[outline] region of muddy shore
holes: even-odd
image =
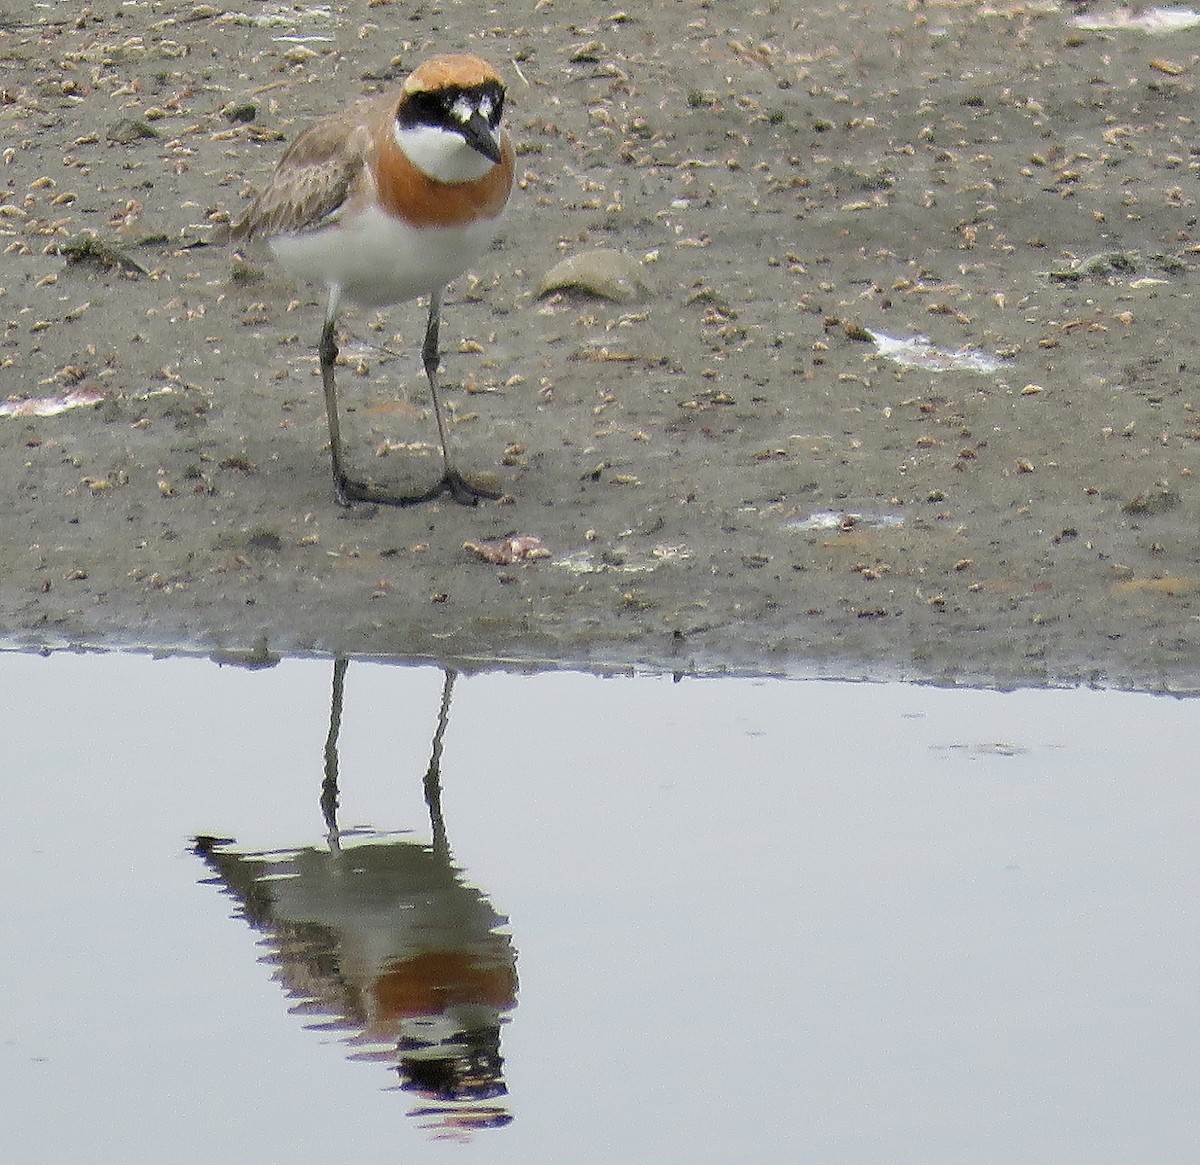
[[[1070,10],[1046,5],[914,4],[764,5],[737,18],[706,2],[622,10],[559,2],[478,5],[358,2],[305,7],[100,0],[81,12],[64,2],[1,20],[3,160],[0,164],[0,397],[104,399],[47,417],[15,404],[0,422],[0,637],[15,647],[114,646],[217,652],[327,652],[569,666],[913,678],[1007,685],[1082,682],[1183,691],[1200,685],[1196,463],[1200,438],[1200,329],[1195,325],[1198,29],[1161,35],[1073,28]],[[463,49],[489,57],[505,74],[520,180],[500,242],[449,294],[443,322],[444,370],[461,466],[499,482],[506,497],[471,510],[446,500],[401,510],[334,505],[316,349],[323,293],[293,286],[264,256],[210,245],[307,120],[394,81],[429,52]],[[343,431],[352,464],[379,481],[418,484],[437,477],[434,427],[418,357],[424,310],[411,304],[342,317]],[[643,292],[622,303],[571,290],[537,297],[541,276],[563,257],[612,248],[634,261]],[[462,546],[517,534],[540,538],[550,557],[497,566]],[[930,342],[888,353],[883,337]]]

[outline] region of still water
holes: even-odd
[[[883,684],[444,673],[439,669],[297,659],[258,673],[183,658],[0,655],[5,714],[0,839],[0,1066],[6,1159],[27,1162],[634,1162],[1095,1163],[1195,1160],[1200,1048],[1200,789],[1190,749],[1200,734],[1200,702],[1094,691],[988,692]]]

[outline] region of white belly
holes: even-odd
[[[345,222],[337,222],[309,233],[276,236],[268,240],[271,250],[284,268],[304,280],[338,287],[343,295],[366,307],[381,307],[437,291],[466,270],[490,245],[499,229],[500,217],[463,227],[414,229],[373,207]]]

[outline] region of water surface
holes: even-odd
[[[0,1076],[14,1161],[437,1161],[1092,1162],[1190,1159],[1198,1088],[1197,784],[1188,749],[1200,726],[1196,702],[1096,691],[955,691],[903,685],[462,674],[351,662],[337,685],[332,661],[288,661],[263,672],[133,656],[0,656],[6,710],[1,849]]]

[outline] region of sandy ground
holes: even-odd
[[[1198,32],[1081,31],[1050,5],[765,3],[730,22],[730,5],[679,2],[629,8],[555,1],[468,3],[213,4],[100,0],[83,10],[59,1],[1,19],[0,397],[103,393],[100,405],[0,420],[0,636],[16,646],[95,644],[194,650],[307,651],[698,670],[906,676],[1003,684],[1080,681],[1183,690],[1200,681],[1195,465],[1200,434],[1200,331],[1195,318]],[[323,293],[294,287],[261,255],[207,245],[307,120],[394,80],[429,52],[468,48],[496,62],[508,82],[520,182],[501,241],[450,293],[442,335],[460,464],[503,484],[501,503],[342,511],[333,502],[316,348]],[[350,462],[379,481],[416,484],[437,477],[432,417],[418,362],[422,307],[343,316],[341,382]],[[634,261],[648,291],[623,304],[573,292],[537,298],[540,278],[561,258],[615,248]],[[551,557],[499,567],[463,549],[463,543],[515,534],[540,538]],[[869,334],[932,340],[915,368],[882,355]]]

